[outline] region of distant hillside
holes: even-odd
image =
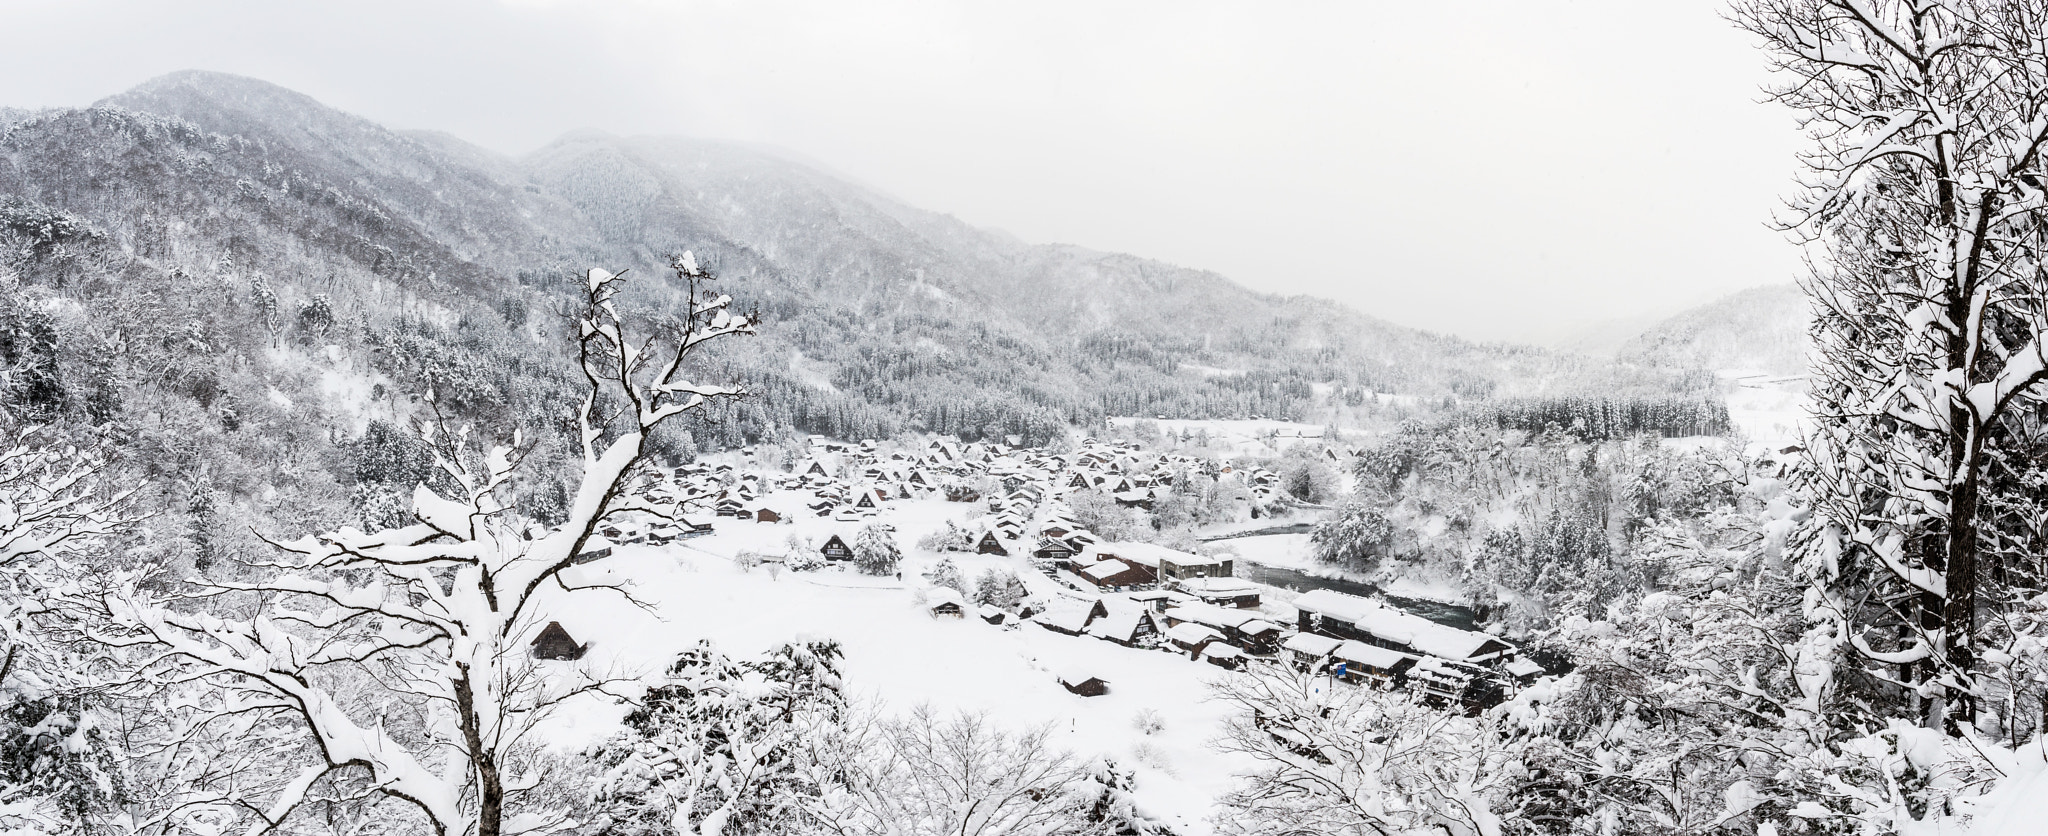
[[[1807,370],[1808,326],[1810,317],[1807,298],[1801,288],[1790,284],[1749,289],[1666,319],[1623,343],[1615,355],[1623,362],[1667,369],[1747,370],[1780,375],[1804,374]]]
[[[509,419],[503,407],[534,402],[563,368],[545,331],[573,270],[592,264],[651,274],[638,302],[656,309],[667,303],[660,268],[669,252],[690,247],[768,318],[763,337],[713,359],[760,396],[697,427],[698,441],[723,445],[774,437],[787,429],[860,437],[920,428],[963,435],[1018,434],[1040,439],[1117,414],[1353,421],[1380,407],[1368,393],[1410,394],[1407,404],[1561,392],[1667,391],[1693,385],[1659,370],[1626,372],[1604,362],[1531,348],[1477,344],[1393,325],[1323,300],[1256,294],[1213,273],[1064,245],[1032,245],[915,208],[759,148],[689,139],[575,133],[523,159],[506,159],[443,134],[395,132],[266,82],[190,71],[166,76],[82,110],[8,111],[0,121],[0,195],[12,203],[10,268],[40,295],[68,296],[87,308],[136,294],[185,292],[196,281],[221,300],[200,318],[225,332],[264,333],[281,349],[330,343],[329,362],[349,362],[406,393],[434,387],[443,404]],[[255,378],[217,383],[231,397],[237,384],[274,389],[286,400],[325,396],[263,377],[262,358],[229,361]],[[228,343],[193,343],[191,365]],[[317,301],[328,312],[294,316]]]

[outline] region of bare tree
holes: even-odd
[[[1921,696],[1921,721],[1933,727],[1948,725],[1959,701],[1966,716],[1975,715],[1979,630],[1991,560],[2012,547],[1986,520],[2000,435],[2039,401],[2048,366],[2042,340],[2048,284],[2041,261],[2048,180],[2048,3],[2041,0],[1743,0],[1735,6],[1735,22],[1760,38],[1782,80],[1769,92],[1798,113],[1812,144],[1802,156],[1805,188],[1786,226],[1817,252],[1807,286],[1816,307],[1817,365],[1809,459],[1818,533],[1809,568],[1838,598],[1850,642],[1872,663],[1871,672]]]
[[[527,450],[518,437],[477,456],[463,432],[433,422],[424,427],[450,495],[415,488],[411,525],[368,534],[349,528],[278,545],[282,556],[259,566],[258,580],[197,583],[196,597],[212,599],[217,610],[246,609],[241,619],[165,606],[131,589],[111,606],[123,623],[102,637],[111,643],[155,648],[159,655],[143,672],[160,683],[205,682],[214,698],[188,720],[195,725],[284,721],[304,726],[317,757],[295,778],[264,799],[227,791],[217,803],[254,819],[259,830],[275,827],[343,773],[360,773],[375,792],[408,802],[423,813],[433,833],[485,836],[559,828],[562,817],[532,808],[514,824],[513,808],[539,781],[531,734],[552,708],[576,694],[605,689],[612,681],[593,670],[536,660],[527,650],[548,622],[544,601],[567,595],[610,595],[633,601],[625,584],[581,569],[609,553],[586,548],[607,518],[650,507],[622,490],[646,453],[647,432],[668,419],[737,390],[691,382],[683,369],[693,351],[710,340],[754,331],[750,318],[729,312],[730,297],[704,292],[712,278],[685,252],[672,265],[690,291],[681,321],[661,335],[631,335],[616,306],[622,277],[602,270],[589,270],[577,319],[579,364],[588,386],[576,409],[583,468],[564,523],[546,531],[518,513],[514,477]],[[419,716],[387,716],[409,707]]]

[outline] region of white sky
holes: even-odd
[[[79,106],[177,68],[213,69],[263,78],[395,127],[440,129],[510,154],[526,153],[575,128],[735,139],[779,145],[910,202],[1040,242],[1069,242],[1215,270],[1258,290],[1326,296],[1394,321],[1486,339],[1549,339],[1609,320],[1670,312],[1745,287],[1792,280],[1795,251],[1763,224],[1788,188],[1798,142],[1789,114],[1758,102],[1763,63],[1712,0],[1481,0],[916,2],[352,0],[346,3],[0,0],[0,105]]]

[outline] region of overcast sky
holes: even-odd
[[[261,77],[394,127],[441,129],[510,155],[528,152],[573,129],[682,134],[775,144],[912,203],[1039,242],[1068,242],[1215,270],[1257,290],[1327,296],[1393,321],[1485,339],[1550,339],[1604,322],[1670,312],[1738,289],[1795,278],[1794,251],[1764,224],[1789,184],[1798,139],[1788,113],[1758,102],[1762,61],[1711,0],[1344,0],[1340,2],[912,2],[352,0],[346,3],[0,0],[0,106],[80,106],[170,70],[201,68]]]

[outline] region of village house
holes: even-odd
[[[1345,640],[1332,652],[1333,674],[1353,684],[1366,684],[1380,689],[1401,684],[1403,676],[1420,661],[1420,657],[1354,640]]]
[[[854,558],[853,550],[836,534],[830,536],[819,549],[821,555],[828,561],[850,561]]]
[[[937,587],[927,592],[925,607],[929,615],[935,618],[948,617],[956,619],[964,618],[966,603],[958,591],[948,587]]]
[[[1282,649],[1286,654],[1286,660],[1299,670],[1318,671],[1325,669],[1333,654],[1344,640],[1312,633],[1300,632],[1283,641]]]
[[[1085,629],[1086,634],[1122,645],[1134,647],[1150,643],[1158,633],[1157,624],[1150,611],[1129,602],[1122,602],[1116,607],[1109,607],[1104,601],[1105,615],[1094,619]]]
[[[1189,653],[1191,658],[1198,657],[1202,649],[1213,642],[1223,642],[1222,634],[1206,626],[1191,622],[1184,622],[1166,628],[1162,633],[1168,644],[1182,651]]]
[[[1208,557],[1167,549],[1160,549],[1166,553],[1160,557],[1158,564],[1162,582],[1172,582],[1192,578],[1229,577],[1234,576],[1234,560],[1229,558]]]
[[[1169,608],[1162,616],[1168,624],[1197,623],[1217,631],[1232,644],[1257,655],[1269,655],[1277,652],[1284,633],[1280,626],[1262,618],[1259,612],[1225,608],[1197,602],[1192,602]]]
[[[1315,590],[1299,596],[1293,603],[1299,614],[1299,630],[1355,640],[1411,654],[1473,664],[1510,661],[1518,655],[1515,647],[1491,635],[1455,628],[1367,599],[1330,590]]]
[[[1037,614],[1033,620],[1046,629],[1063,634],[1078,636],[1084,634],[1088,626],[1096,619],[1107,615],[1107,609],[1101,601],[1097,600],[1089,606],[1063,606]]]

